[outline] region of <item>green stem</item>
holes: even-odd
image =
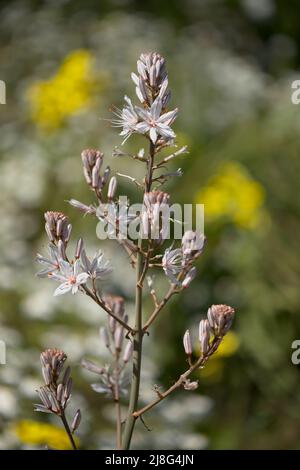
[[[119,375],[120,371],[119,364],[119,351],[116,351],[115,372],[115,377],[114,398],[115,402],[116,418],[116,445],[118,450],[121,449],[121,415],[120,402],[119,383],[119,379],[120,379]]]
[[[128,450],[130,447],[132,437],[136,420],[134,413],[137,409],[138,403],[140,384],[142,349],[142,343],[144,334],[142,324],[142,303],[143,281],[146,275],[149,262],[149,257],[147,257],[143,264],[142,245],[142,238],[140,238],[138,245],[139,250],[137,255],[136,268],[136,287],[135,310],[135,332],[133,336],[133,369],[128,414],[126,421],[122,445],[122,449]],[[155,145],[150,141],[150,146],[147,173],[145,181],[145,192],[151,191],[153,167],[155,152]]]
[[[133,368],[130,398],[127,420],[126,421],[122,445],[122,449],[129,450],[136,419],[133,415],[137,408],[139,392],[141,367],[142,347],[142,341],[143,337],[142,328],[142,287],[140,283],[143,267],[143,263],[142,254],[139,252],[137,256],[136,283],[136,291],[135,328],[136,332],[133,338]]]

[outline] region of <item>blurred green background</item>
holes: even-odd
[[[153,395],[153,384],[169,386],[186,364],[182,348],[182,335],[187,327],[195,328],[211,303],[228,303],[238,310],[234,325],[221,350],[199,374],[198,392],[181,392],[144,417],[151,433],[138,423],[134,448],[300,449],[300,369],[291,362],[292,340],[300,338],[299,291],[300,272],[299,259],[300,199],[298,194],[300,167],[300,108],[291,103],[291,82],[300,78],[300,6],[297,0],[191,0],[179,1],[87,0],[23,1],[0,2],[0,79],[7,83],[7,105],[0,105],[0,284],[1,288],[0,337],[7,344],[7,365],[0,365],[0,448],[42,448],[46,443],[54,447],[65,447],[55,420],[34,413],[32,403],[36,401],[35,389],[40,385],[39,353],[45,347],[62,347],[68,355],[75,381],[71,411],[81,407],[84,416],[79,435],[83,448],[111,448],[114,444],[113,408],[107,400],[89,389],[94,377],[80,370],[81,357],[97,358],[101,364],[108,360],[97,330],[105,321],[105,315],[81,295],[53,298],[53,283],[36,278],[35,253],[46,249],[43,215],[44,210],[61,210],[68,214],[74,226],[73,241],[83,234],[90,254],[101,245],[114,267],[114,273],[104,290],[125,296],[129,315],[132,311],[134,275],[113,243],[103,243],[96,239],[95,220],[83,217],[65,202],[72,197],[91,204],[94,198],[83,181],[80,154],[85,147],[101,148],[113,169],[139,176],[139,164],[110,157],[113,147],[120,144],[120,137],[105,119],[110,118],[112,105],[121,106],[124,94],[135,97],[130,75],[141,52],[156,50],[167,58],[173,106],[179,106],[180,112],[175,127],[180,144],[189,144],[190,154],[175,161],[172,168],[182,167],[185,175],[165,186],[173,196],[173,201],[205,203],[207,247],[198,263],[199,275],[189,289],[164,312],[146,343],[142,392],[142,400],[148,401]],[[126,144],[127,149],[137,148],[143,140],[137,138]],[[124,184],[118,189],[135,197],[133,189]]]

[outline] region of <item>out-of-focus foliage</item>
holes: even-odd
[[[291,82],[300,75],[299,6],[297,1],[253,0],[230,1],[223,0],[158,2],[77,0],[73,2],[10,2],[1,7],[0,78],[7,83],[7,105],[0,105],[0,221],[0,284],[1,288],[0,337],[7,343],[7,366],[0,366],[0,448],[43,447],[45,442],[25,438],[27,420],[58,426],[50,417],[33,413],[35,390],[40,385],[39,354],[44,347],[61,347],[67,352],[74,378],[73,414],[80,406],[83,416],[79,434],[82,447],[114,447],[113,406],[90,389],[91,375],[78,366],[82,357],[108,359],[96,332],[106,316],[84,297],[65,296],[64,303],[53,297],[53,284],[35,277],[34,255],[46,247],[43,225],[43,210],[62,210],[69,215],[74,226],[74,239],[83,234],[92,253],[101,245],[114,266],[114,274],[104,289],[125,296],[128,314],[132,314],[134,275],[113,242],[102,243],[96,237],[94,220],[82,217],[64,201],[73,197],[91,204],[93,199],[82,178],[80,151],[86,147],[98,147],[105,152],[108,164],[119,171],[140,176],[140,167],[126,160],[111,158],[111,151],[121,140],[104,119],[111,117],[110,108],[121,104],[124,93],[133,96],[135,90],[129,78],[141,51],[156,50],[166,56],[173,95],[172,105],[181,108],[177,123],[180,144],[189,143],[190,153],[172,164],[183,168],[185,175],[166,186],[177,203],[205,202],[207,207],[206,232],[208,244],[199,262],[199,275],[182,297],[175,300],[159,319],[159,326],[146,341],[142,400],[147,401],[154,395],[153,384],[169,385],[186,366],[181,337],[187,327],[193,328],[211,303],[227,303],[237,308],[236,322],[224,348],[199,375],[199,392],[178,394],[145,417],[151,434],[139,422],[134,447],[161,448],[299,448],[300,407],[299,392],[299,369],[291,363],[291,342],[300,336],[299,290],[300,275],[299,258],[300,204],[298,194],[300,165],[299,108],[290,102]],[[120,183],[119,193],[127,191],[136,201],[136,190]],[[127,142],[126,147],[138,148],[139,143]],[[151,310],[147,303],[145,315]]]

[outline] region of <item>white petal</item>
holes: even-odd
[[[69,292],[72,288],[72,286],[69,282],[65,282],[59,286],[55,291],[53,295],[56,296],[62,295]]]
[[[66,277],[69,277],[73,272],[73,267],[68,262],[64,260],[60,260],[60,262],[59,264],[61,273]]]
[[[159,119],[162,108],[162,103],[160,99],[158,98],[157,97],[151,106],[151,107],[150,111],[152,116],[155,121]]]
[[[155,128],[153,127],[151,127],[150,132],[150,137],[153,143],[155,143],[157,139],[157,132]]]
[[[76,282],[77,284],[81,284],[85,283],[88,279],[89,277],[88,273],[83,273],[79,274],[76,278]]]
[[[137,132],[144,134],[145,133],[149,131],[150,127],[146,122],[140,122],[142,123],[138,123],[136,127]]]

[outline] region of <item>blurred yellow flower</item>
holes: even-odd
[[[265,191],[262,185],[256,181],[247,173],[246,169],[236,162],[230,162],[222,165],[219,171],[197,195],[197,202],[205,205],[205,217],[208,221],[217,219],[223,217],[231,221],[241,227],[251,229],[256,228],[265,213],[262,207],[265,197]]]
[[[19,439],[24,443],[36,445],[46,445],[53,449],[62,450],[68,450],[72,448],[70,442],[66,433],[64,429],[55,426],[51,424],[30,420],[23,420],[16,423],[14,427],[14,430]],[[79,440],[75,439],[77,445]]]
[[[58,129],[64,124],[67,118],[83,110],[90,106],[93,93],[96,87],[102,84],[96,76],[93,67],[93,56],[88,50],[81,49],[71,52],[65,59],[54,76],[48,80],[35,83],[28,90],[28,97],[31,110],[31,117],[37,126],[49,131]]]

